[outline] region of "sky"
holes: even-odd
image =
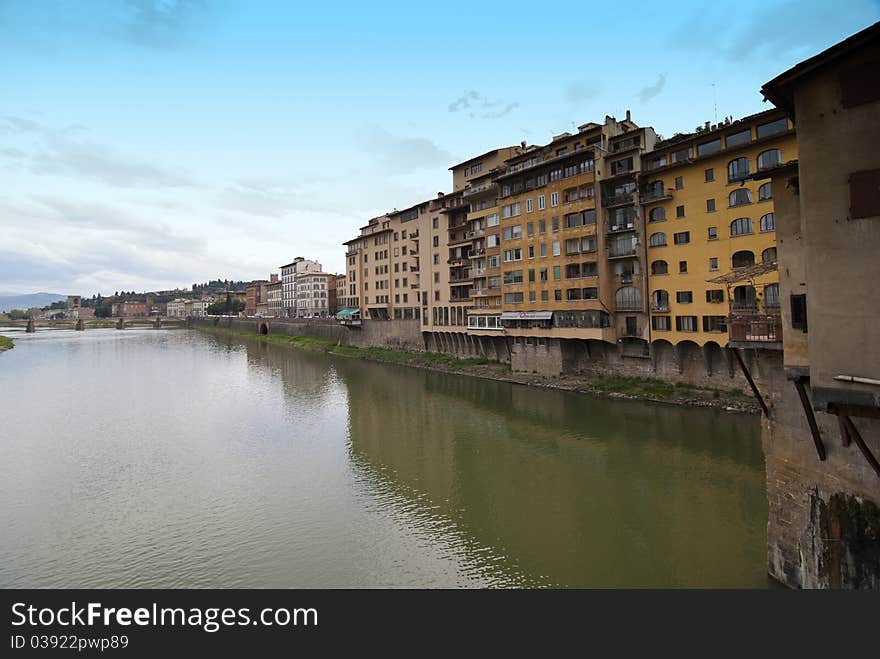
[[[327,272],[344,272],[344,242],[371,218],[394,208],[404,208],[452,189],[450,166],[500,146],[547,143],[554,135],[609,114],[622,118],[628,108],[634,121],[667,137],[728,115],[737,118],[769,108],[758,91],[770,78],[880,19],[880,0],[742,0],[734,4],[669,0],[661,3],[517,2],[299,2],[255,0],[0,0],[0,294],[38,292],[87,295],[184,287],[211,279],[264,279],[298,255],[319,260]]]

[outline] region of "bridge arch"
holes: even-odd
[[[269,335],[269,324],[265,321],[261,321],[258,325],[258,333],[261,335]]]

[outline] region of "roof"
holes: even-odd
[[[779,112],[778,108],[771,108],[737,119],[733,120],[728,124],[724,123],[716,124],[716,128],[696,132],[677,134],[672,137],[657,142],[654,147],[654,151],[663,150],[667,148],[693,140],[702,140],[707,136],[722,133],[736,127],[754,122]]]
[[[751,266],[735,269],[728,273],[706,280],[709,283],[715,283],[728,285],[742,281],[748,281],[778,270],[778,265],[776,260],[759,263]]]
[[[778,107],[784,109],[790,116],[794,118],[793,88],[802,78],[831,63],[841,57],[875,40],[880,38],[880,20],[872,25],[812,57],[801,62],[764,84],[761,89],[762,95]]]
[[[459,163],[448,168],[450,171],[454,169],[470,163],[476,161],[480,160],[498,152],[504,149],[512,149],[517,147],[511,146],[509,147],[501,147],[490,150],[482,154],[468,159]]]

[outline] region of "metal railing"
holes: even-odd
[[[737,313],[734,309],[728,320],[729,337],[731,341],[764,342],[778,343],[782,341],[782,320],[780,315]]]

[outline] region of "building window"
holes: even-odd
[[[701,144],[697,146],[697,155],[702,156],[706,155],[720,151],[722,147],[720,138]]]
[[[714,181],[714,169],[712,168],[707,168],[704,172],[705,178],[705,182],[710,182]]]
[[[676,316],[676,331],[686,331],[693,332],[697,331],[697,316]]]
[[[513,270],[511,271],[505,271],[503,279],[504,283],[508,285],[515,284],[521,284],[523,281],[523,270]]]
[[[750,218],[744,218],[739,218],[730,223],[730,233],[731,237],[752,234],[753,232],[752,222]]]
[[[718,258],[716,257],[710,257],[709,262],[709,270],[712,271],[716,271],[719,269],[718,262]]]
[[[728,181],[731,182],[742,181],[749,173],[749,161],[746,157],[741,157],[728,162]]]
[[[522,303],[524,298],[522,292],[516,292],[512,293],[504,293],[504,300],[505,304],[515,304]]]
[[[651,263],[651,275],[664,275],[668,274],[668,263],[664,260],[656,260]]]
[[[536,299],[536,291],[530,289],[529,294],[529,302],[535,303]]]
[[[674,244],[678,245],[679,244],[686,244],[690,242],[689,232],[679,232],[674,234]]]
[[[546,233],[546,220],[542,219],[540,219],[538,225],[538,229],[539,233]]]
[[[561,278],[561,266],[554,266],[553,269],[553,280],[558,282]]]
[[[716,206],[715,199],[709,199],[706,201],[707,211],[708,212],[715,212],[716,210]]]
[[[667,245],[665,233],[661,232],[653,233],[649,238],[649,246],[654,247],[663,246]]]
[[[703,316],[703,331],[711,333],[727,333],[727,316]]]
[[[555,216],[551,218],[551,229],[555,232],[559,230],[559,218]]]
[[[531,259],[535,258],[535,256],[534,245],[529,245],[528,248],[528,258]]]
[[[546,207],[545,200],[545,196],[541,194],[538,198],[538,209],[543,211]]]
[[[769,263],[773,262],[777,260],[777,251],[776,247],[772,247],[765,249],[762,253],[762,263]]]
[[[651,300],[651,305],[652,311],[668,311],[669,307],[669,296],[667,291],[663,290],[656,290],[652,293]]]
[[[708,240],[717,240],[718,237],[717,232],[717,227],[708,227],[707,232],[708,230]]]
[[[759,154],[757,161],[759,170],[765,169],[776,165],[781,162],[781,153],[779,149],[770,149]]]
[[[680,261],[679,264],[679,273],[687,273],[688,270],[687,265],[687,261]]]
[[[549,301],[549,292],[546,290],[542,290],[541,293],[541,301]]]
[[[751,141],[751,130],[747,129],[727,136],[725,141],[728,148],[747,143]]]
[[[773,284],[769,284],[764,287],[764,300],[763,304],[765,309],[770,308],[778,309],[780,305],[779,283],[775,283]]]
[[[432,225],[433,229],[438,229],[439,227],[439,221],[436,217],[432,219]]]
[[[683,189],[683,177],[681,176],[677,176],[679,177],[675,177],[675,189],[678,190]]]
[[[486,216],[486,227],[492,227],[500,225],[500,219],[498,213],[494,213]]]
[[[555,207],[558,206],[558,192],[552,192],[551,195],[551,207]]]
[[[559,256],[560,254],[560,241],[553,241],[552,246],[552,255],[555,256]]]
[[[659,207],[649,210],[649,222],[655,222],[662,221],[666,220],[665,211],[664,207]]]
[[[432,243],[434,247],[439,247],[439,237],[437,236],[433,236],[433,241]]]
[[[720,289],[713,289],[709,290],[706,290],[706,303],[723,303],[724,299],[724,291]]]
[[[526,202],[526,212],[529,213],[533,212],[533,200],[531,199],[527,199]]]
[[[684,205],[678,205],[680,206],[676,206],[676,216],[677,218],[681,218],[685,216],[685,209]]]
[[[772,199],[772,184],[770,182],[762,184],[759,188],[758,193],[758,200],[761,201],[768,200]]]
[[[759,138],[787,131],[788,129],[788,125],[786,117],[769,123],[757,126],[757,137]]]
[[[746,250],[734,252],[731,258],[732,266],[734,268],[742,268],[751,266],[755,264],[755,257],[753,252]]]
[[[670,323],[670,316],[652,316],[651,320],[652,324],[652,329],[660,331],[669,331],[671,326]]]
[[[751,191],[746,188],[740,188],[731,192],[729,196],[729,206],[733,207],[752,203]]]
[[[693,296],[692,291],[677,291],[676,294],[676,302],[682,304],[689,304],[693,302]]]
[[[760,219],[760,231],[762,232],[775,231],[775,218],[774,213],[770,213],[763,215]]]
[[[540,243],[539,253],[541,257],[546,257],[547,255],[547,247],[546,243]]]
[[[508,241],[520,239],[522,235],[522,225],[516,225],[512,226],[503,228],[503,240]]]
[[[692,151],[690,147],[671,153],[671,162],[675,163],[684,161],[690,159],[692,156]]]
[[[808,332],[806,294],[792,294],[790,297],[791,325],[793,329],[801,329],[804,333]]]

